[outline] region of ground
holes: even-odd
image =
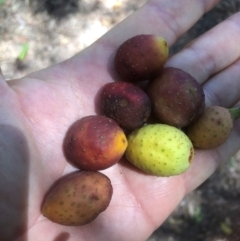
[[[107,31],[146,2],[146,0],[67,0],[21,0],[0,0],[0,34],[1,38],[0,47],[0,65],[6,79],[18,78],[26,74],[62,61],[72,56],[88,46]],[[208,180],[184,199],[163,225],[152,234],[147,241],[240,241],[240,222],[240,152],[225,162]],[[176,53],[187,43],[234,13],[240,10],[240,0],[222,0],[216,8],[209,12],[171,48],[171,54]]]

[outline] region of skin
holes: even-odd
[[[62,149],[62,141],[69,126],[76,120],[84,116],[96,113],[97,92],[106,83],[118,79],[114,73],[112,61],[113,53],[122,42],[135,35],[142,33],[148,33],[160,35],[165,38],[170,46],[175,42],[177,38],[191,27],[204,13],[212,8],[219,1],[213,0],[152,0],[114,28],[91,46],[72,58],[62,63],[29,75],[23,78],[6,83],[2,74],[0,78],[0,181],[0,191],[1,195],[0,208],[0,227],[1,240],[43,240],[47,241],[108,240],[119,241],[124,240],[135,241],[146,240],[156,228],[160,226],[187,193],[192,191],[210,176],[221,162],[227,160],[239,150],[240,126],[240,120],[236,121],[231,135],[227,142],[217,149],[202,151],[197,151],[191,168],[184,175],[168,178],[159,178],[141,173],[124,161],[104,171],[107,176],[111,179],[114,192],[112,200],[108,209],[89,225],[78,227],[67,227],[55,224],[49,221],[41,215],[40,210],[41,203],[44,195],[55,180],[75,169],[65,161]],[[206,105],[221,105],[225,107],[231,107],[239,101],[240,48],[239,44],[240,34],[240,14],[236,14],[188,45],[185,49],[167,61],[166,65],[181,68],[195,77],[203,86],[206,96]]]

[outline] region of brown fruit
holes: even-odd
[[[92,221],[102,212],[107,208],[110,202],[112,195],[113,191],[110,179],[102,173],[96,172],[81,171],[81,172],[72,173],[59,180],[57,184],[49,191],[43,202],[42,209],[42,214],[46,217],[53,222],[64,225],[71,226],[77,226],[84,225]]]
[[[209,149],[217,147],[224,143],[228,138],[231,132],[233,125],[233,120],[240,116],[240,109],[238,108],[228,109],[223,107],[217,106],[212,106],[206,108],[204,112],[197,121],[192,124],[188,127],[187,134],[194,146],[194,147],[204,149]]]
[[[107,168],[113,165],[119,161],[123,155],[127,146],[127,140],[125,135],[123,131],[117,123],[113,120],[105,116],[98,115],[94,116],[95,115],[85,117],[75,122],[70,128],[68,132],[64,141],[64,148],[66,159],[72,164],[76,167],[83,170],[93,171],[102,170]]]
[[[159,74],[163,67],[168,57],[168,52],[169,52],[166,40],[161,37],[153,35],[146,35],[142,34],[131,38],[126,41],[119,47],[115,56],[114,62],[115,68],[121,77],[123,81],[137,82],[147,80],[154,78]]]
[[[171,67],[166,67],[168,68],[164,68],[160,76],[153,80],[149,85],[147,92],[149,96],[152,103],[153,112],[159,120],[160,122],[180,128],[187,126],[196,120],[202,113],[204,109],[205,105],[205,96],[202,88],[200,84],[191,75],[180,69]]]
[[[142,90],[138,87],[126,82],[116,82],[112,83],[109,83],[104,86],[102,90],[101,97],[101,102],[103,113],[107,116],[115,120],[123,129],[131,131],[142,126],[147,120],[151,112],[151,103],[149,98],[147,94]]]

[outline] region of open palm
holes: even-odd
[[[198,186],[212,174],[220,162],[228,158],[240,149],[240,122],[236,121],[232,134],[228,141],[217,149],[206,151],[197,151],[191,168],[185,173],[176,177],[164,178],[154,177],[140,172],[123,160],[109,169],[103,171],[111,180],[114,192],[110,205],[106,211],[100,214],[96,220],[89,224],[81,227],[66,227],[51,222],[41,215],[40,211],[41,203],[45,193],[54,182],[63,175],[75,170],[72,166],[67,163],[63,155],[62,144],[66,131],[74,121],[84,116],[98,113],[98,94],[101,87],[106,83],[118,79],[113,67],[112,59],[117,48],[123,41],[137,34],[155,34],[164,37],[170,46],[182,34],[194,24],[202,15],[216,4],[218,0],[177,0],[173,1],[159,0],[152,0],[105,35],[91,46],[72,58],[62,63],[29,75],[21,79],[5,82],[3,76],[0,76],[0,158],[0,192],[1,196],[0,207],[0,232],[1,240],[46,241],[91,241],[104,240],[119,241],[123,240],[134,241],[146,240],[149,235],[165,220],[186,194]],[[203,86],[206,96],[206,105],[219,105],[230,108],[240,100],[240,63],[239,59],[240,53],[240,15],[236,14],[189,45],[183,50],[168,61],[166,65],[181,68],[193,75]]]

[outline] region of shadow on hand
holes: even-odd
[[[65,241],[69,240],[70,234],[66,232],[64,232],[60,233],[56,238],[55,237],[53,241]]]
[[[0,131],[1,135],[0,144],[0,193],[1,197],[0,208],[0,241],[11,241],[24,234],[27,229],[27,216],[29,179],[29,150],[27,141],[25,135],[18,129],[12,126],[6,125],[0,125]],[[21,241],[27,241],[27,238],[23,237]]]

